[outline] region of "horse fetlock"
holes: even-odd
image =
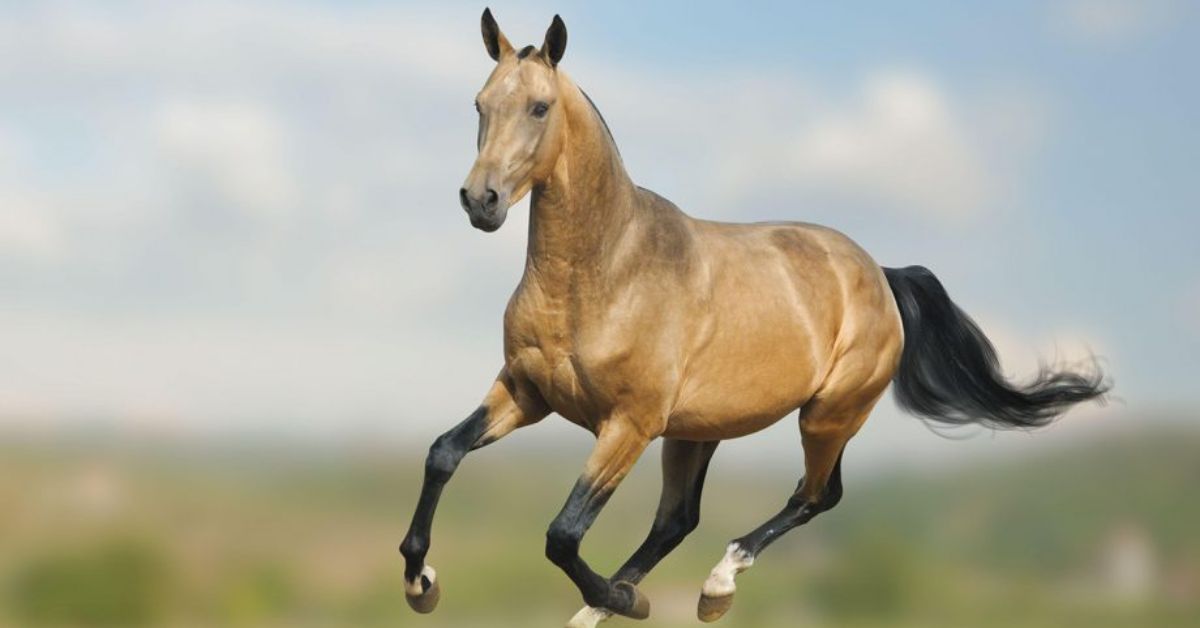
[[[411,608],[418,613],[426,614],[432,612],[436,607],[440,599],[440,584],[437,578],[436,572],[430,565],[425,565],[417,576],[411,579],[405,578],[405,592],[406,600]]]
[[[731,543],[727,548],[725,556],[711,571],[703,586],[697,612],[699,618],[706,622],[714,621],[724,615],[732,605],[736,589],[735,576],[753,566],[754,556],[736,543]]]
[[[415,536],[410,533],[402,542],[399,548],[400,553],[406,560],[422,562],[429,549],[429,543],[427,539],[417,536]]]
[[[721,561],[713,568],[703,587],[704,594],[710,597],[720,597],[732,595],[736,591],[735,579],[736,575],[743,572],[753,565],[754,557],[737,543],[733,543],[728,546],[725,554]]]
[[[650,601],[634,584],[627,581],[621,581],[612,584],[612,591],[617,598],[616,604],[609,605],[608,609],[617,614],[634,619],[644,619],[650,616]]]

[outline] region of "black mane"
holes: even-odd
[[[617,152],[620,156],[620,150],[603,115],[596,106],[595,104],[585,91],[580,88],[580,91],[600,120],[605,131]]]

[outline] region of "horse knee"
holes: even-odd
[[[548,529],[546,536],[545,554],[550,561],[561,567],[577,556],[580,543],[580,538],[579,534],[566,525],[556,521]]]
[[[437,438],[431,446],[426,457],[425,468],[426,477],[431,481],[444,483],[448,481],[456,469],[463,455],[461,448],[455,443],[452,435],[448,433]]]
[[[449,480],[466,454],[471,450],[485,430],[487,412],[485,408],[481,407],[465,420],[454,428],[438,437],[430,447],[425,464],[426,478],[430,481],[444,484]]]

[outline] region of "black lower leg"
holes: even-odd
[[[804,479],[801,480],[800,486],[781,511],[749,534],[734,541],[741,549],[756,557],[761,551],[788,531],[809,521],[815,516],[832,508],[840,501],[842,495],[841,464],[840,454],[820,498],[814,501],[806,497],[803,489]]]
[[[644,542],[611,578],[612,582],[627,581],[635,584],[640,582],[653,567],[678,546],[695,527],[698,522],[698,515],[693,515],[685,505],[681,504],[670,516],[670,519],[662,522],[656,521]]]
[[[676,548],[699,524],[701,498],[708,465],[718,443],[694,443],[677,441],[664,444],[663,461],[663,492],[658,513],[646,539],[636,551],[612,577],[612,582],[625,581],[637,584],[668,554]]]
[[[409,529],[400,547],[400,552],[406,558],[405,577],[410,582],[420,576],[429,547],[432,522],[437,505],[444,487],[465,455],[472,449],[483,445],[480,439],[486,430],[487,422],[487,409],[481,406],[465,420],[438,438],[431,447],[426,460],[424,480],[417,507]],[[428,589],[428,583],[424,583],[424,588]]]
[[[574,487],[566,503],[547,531],[546,556],[556,565],[561,568],[579,589],[588,606],[608,608],[618,613],[628,608],[634,601],[623,592],[613,588],[608,580],[594,572],[579,555],[579,547],[583,537],[611,495],[610,491],[596,489],[586,479],[580,479]]]

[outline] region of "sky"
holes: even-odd
[[[501,364],[501,313],[523,267],[527,199],[495,235],[472,230],[456,198],[474,156],[476,116],[471,103],[492,67],[479,36],[480,3],[185,1],[49,2],[0,3],[0,427],[102,426],[153,432],[381,436],[422,444],[475,408]],[[1200,195],[1197,191],[1200,31],[1194,4],[1162,0],[1066,0],[1055,2],[800,3],[796,2],[498,2],[490,7],[513,45],[538,44],[555,12],[567,22],[569,41],[562,66],[604,112],[632,177],[698,217],[731,221],[800,220],[833,226],[856,239],[884,265],[925,264],[993,338],[1009,373],[1030,375],[1040,360],[1078,360],[1095,351],[1117,384],[1112,405],[1073,412],[1050,442],[1130,421],[1197,418],[1200,339]],[[921,458],[949,446],[884,401],[861,438],[879,459]],[[1029,440],[1023,435],[978,438],[968,452]],[[543,439],[569,438],[561,425]]]

